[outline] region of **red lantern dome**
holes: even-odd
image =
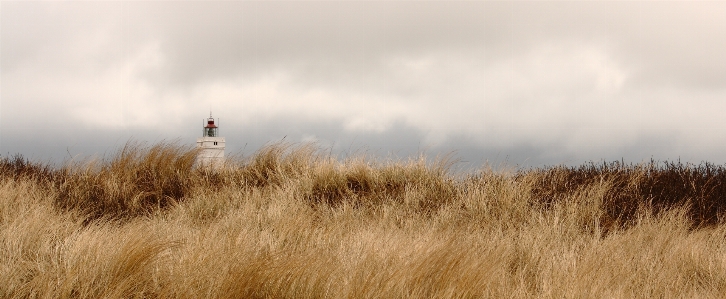
[[[218,127],[215,123],[215,121],[212,117],[212,115],[210,111],[210,116],[207,120],[207,124],[203,127],[203,136],[206,137],[215,137],[219,136],[218,133]]]

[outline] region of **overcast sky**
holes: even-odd
[[[227,142],[227,153],[251,154],[263,144],[284,139],[291,142],[317,141],[319,145],[341,155],[361,153],[405,158],[422,151],[431,156],[452,152],[463,161],[477,167],[487,161],[521,166],[578,165],[586,161],[621,160],[636,163],[651,159],[726,164],[726,1],[424,1],[111,1],[1,1],[0,10],[0,155],[20,153],[31,159],[57,161],[76,156],[113,153],[130,138],[151,143],[170,139],[193,145],[211,109]]]

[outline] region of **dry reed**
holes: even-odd
[[[351,298],[406,297],[427,298],[514,297],[518,298],[647,297],[721,297],[726,291],[726,226],[723,222],[726,190],[723,166],[652,162],[639,165],[617,163],[496,171],[486,168],[470,175],[451,175],[448,160],[428,162],[423,158],[400,161],[382,161],[363,156],[340,161],[319,152],[314,145],[272,144],[249,156],[230,161],[218,172],[194,166],[196,151],[170,142],[149,146],[131,142],[110,159],[73,163],[57,169],[16,156],[0,158],[0,298]]]

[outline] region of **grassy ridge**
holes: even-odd
[[[689,206],[688,217],[698,226],[719,224],[726,208],[726,167],[705,162],[699,165],[685,164],[678,162],[666,162],[658,163],[651,160],[648,164],[628,165],[618,162],[584,165],[577,167],[553,167],[534,171],[540,178],[534,185],[533,196],[542,198],[546,201],[556,200],[579,188],[586,188],[595,184],[606,183],[609,187],[604,197],[606,214],[613,220],[631,221],[643,207],[656,212],[667,210],[674,207]],[[521,177],[531,176],[533,172],[524,172]]]
[[[449,174],[448,160],[429,162],[422,158],[403,161],[380,161],[361,156],[340,162],[319,152],[313,145],[269,145],[249,157],[230,162],[220,172],[194,167],[196,150],[169,143],[148,146],[130,143],[108,160],[73,163],[57,169],[25,160],[19,156],[0,158],[0,297],[126,298],[273,297],[571,297],[718,297],[726,291],[726,228],[722,217],[725,206],[724,166],[652,162],[635,166],[613,163],[496,172],[486,168],[467,176]]]

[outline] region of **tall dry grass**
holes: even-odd
[[[233,159],[218,171],[194,166],[195,150],[172,143],[152,145],[130,143],[109,159],[70,163],[57,169],[18,157],[0,157],[0,298],[335,298],[412,297],[425,298],[514,297],[518,298],[649,297],[681,297],[720,298],[726,293],[726,227],[723,222],[724,167],[709,164],[649,163],[634,166],[617,163],[496,171],[486,168],[472,174],[452,174],[449,160],[431,162],[421,158],[397,161],[362,156],[340,161],[321,153],[314,145],[273,144],[250,156]]]

